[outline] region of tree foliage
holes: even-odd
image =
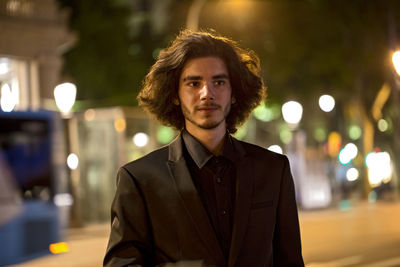
[[[218,32],[239,41],[243,46],[251,48],[259,54],[263,65],[264,75],[269,91],[269,102],[281,102],[286,99],[295,98],[306,101],[313,95],[323,93],[330,93],[338,99],[348,98],[350,92],[360,97],[365,105],[371,105],[377,91],[390,74],[391,65],[388,26],[388,14],[394,10],[396,24],[400,25],[399,13],[400,7],[399,0],[358,0],[348,1],[344,0],[330,1],[325,0],[283,1],[210,1],[203,8],[198,22],[202,29],[213,28]],[[79,43],[65,55],[66,62],[64,71],[66,75],[73,77],[79,88],[78,98],[91,99],[100,104],[132,104],[139,89],[144,76],[153,62],[160,48],[165,47],[185,24],[188,7],[193,1],[107,0],[103,1],[87,0],[59,0],[63,6],[72,9],[71,28],[78,33]]]
[[[65,62],[64,67],[64,76],[76,83],[78,90],[78,100],[85,100],[85,107],[119,105],[135,105],[137,92],[140,88],[142,80],[149,69],[161,45],[165,45],[169,36],[170,28],[175,28],[175,24],[168,24],[168,18],[164,13],[169,11],[171,1],[164,1],[165,10],[161,10],[152,1],[106,0],[102,1],[90,0],[59,0],[62,8],[69,8],[71,12],[70,21],[70,28],[77,33],[78,42],[71,50],[64,55]]]

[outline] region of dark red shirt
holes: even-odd
[[[197,140],[184,129],[182,136],[186,147],[185,158],[194,183],[198,191],[202,202],[206,210],[220,244],[222,250],[227,260],[229,256],[229,252],[232,235],[234,203],[236,189],[235,151],[229,133],[225,137],[222,156],[215,156],[209,151]]]

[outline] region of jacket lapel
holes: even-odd
[[[237,152],[237,158],[235,162],[236,166],[236,195],[234,217],[231,246],[230,249],[228,266],[234,266],[242,245],[243,245],[243,241],[247,227],[251,205],[251,199],[253,186],[254,176],[254,169],[251,160],[247,157],[243,147],[236,139],[232,138],[235,148]]]
[[[169,146],[169,160],[167,164],[171,174],[172,179],[180,196],[186,211],[197,231],[201,240],[203,241],[204,245],[218,262],[225,262],[223,254],[207,214],[203,206],[197,191],[194,185],[190,174],[183,156],[183,144],[181,136],[180,134]]]

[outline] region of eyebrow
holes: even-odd
[[[183,81],[187,81],[189,80],[193,81],[200,80],[203,78],[200,76],[189,76],[191,75],[184,77]]]
[[[185,77],[184,76],[183,81],[189,81],[187,80],[193,81],[202,80],[203,77],[201,76],[192,76],[190,75]],[[218,79],[229,79],[229,76],[226,74],[219,74],[212,76],[212,78],[213,80]]]

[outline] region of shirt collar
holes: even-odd
[[[199,169],[203,168],[204,166],[214,155],[206,148],[194,137],[185,129],[182,132],[182,137],[187,150],[189,154]],[[227,133],[224,139],[223,152],[221,156],[223,156],[233,162],[235,161],[235,153],[233,144],[231,138],[231,136]]]

